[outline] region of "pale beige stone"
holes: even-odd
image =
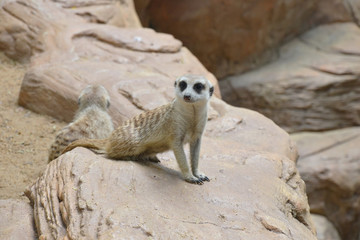
[[[311,216],[312,218],[317,231],[317,236],[318,240],[341,240],[340,236],[339,235],[333,224],[325,217],[317,214],[311,214]]]
[[[18,200],[10,199],[0,199],[0,239],[5,240],[13,240],[32,239],[36,239],[36,234],[34,226],[33,215],[33,210],[31,206],[28,202]]]
[[[296,143],[299,149],[299,153],[300,157],[297,165],[300,173],[306,184],[306,189],[309,199],[311,211],[325,216],[333,223],[342,239],[353,240],[358,240],[360,233],[359,222],[360,212],[360,199],[359,195],[360,183],[360,147],[360,127],[354,127],[319,133],[304,132],[292,135],[292,138]]]
[[[257,1],[237,0],[215,1],[201,1],[185,0],[177,1],[155,0],[135,0],[135,5],[144,26],[149,26],[158,31],[172,34],[183,42],[200,60],[205,66],[219,78],[240,73],[260,66],[277,57],[278,47],[290,39],[320,24],[336,22],[347,22],[352,21],[358,23],[360,5],[358,0],[309,0],[305,1],[301,0],[286,1],[282,0],[261,0]]]
[[[229,77],[220,82],[223,99],[233,105],[257,110],[273,120],[288,131],[293,132],[309,130],[314,131],[320,131],[344,127],[360,125],[360,81],[359,76],[360,70],[360,48],[357,43],[360,39],[360,28],[353,23],[341,23],[320,26],[300,36],[282,47],[279,53],[279,59],[255,70],[241,75]]]

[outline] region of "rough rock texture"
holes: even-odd
[[[316,228],[317,236],[318,240],[341,240],[341,239],[338,233],[332,223],[323,216],[316,214],[311,214],[314,224]]]
[[[136,239],[171,239],[175,238],[194,239],[300,239],[316,239],[303,182],[295,167],[297,152],[287,133],[275,125],[272,121],[253,111],[232,107],[215,97],[211,100],[210,119],[203,141],[200,164],[203,170],[211,178],[211,182],[200,186],[189,184],[182,180],[172,153],[165,153],[160,156],[162,164],[150,164],[127,161],[115,161],[106,159],[82,148],[78,148],[51,162],[44,173],[28,191],[27,195],[33,204],[36,229],[40,239],[118,239],[132,237]],[[80,90],[89,83],[100,83],[105,86],[111,95],[112,105],[110,112],[115,122],[119,123],[144,110],[153,108],[169,101],[173,96],[173,84],[175,77],[187,73],[203,74],[216,85],[215,95],[220,96],[216,80],[180,42],[169,35],[156,33],[151,29],[131,28],[119,28],[110,24],[98,24],[110,22],[89,19],[83,14],[74,14],[78,2],[28,1],[17,0],[1,2],[0,19],[4,25],[0,31],[0,46],[11,58],[31,62],[31,66],[25,75],[19,97],[20,104],[35,111],[69,121],[76,108],[75,102]]]
[[[130,235],[135,239],[224,239],[299,239],[316,239],[310,216],[303,183],[294,165],[296,155],[286,133],[279,128],[271,121],[252,111],[231,107],[216,98],[211,102],[213,113],[203,140],[200,163],[201,168],[212,180],[201,186],[187,183],[182,179],[172,152],[167,152],[159,156],[162,162],[159,164],[109,160],[97,155],[86,149],[79,148],[67,153],[49,164],[45,172],[36,182],[27,193],[34,205],[35,221],[39,235],[47,239],[67,237],[71,239],[123,239]]]
[[[32,208],[29,203],[17,200],[6,199],[8,200],[0,200],[0,238],[3,240],[9,240],[32,239],[36,239],[36,234],[33,222],[33,212]]]
[[[257,1],[235,0],[226,0],[222,1],[214,0],[202,1],[184,0],[180,1],[158,0],[135,0],[136,9],[144,26],[149,26],[160,32],[170,33],[183,42],[201,61],[205,66],[219,78],[248,70],[260,65],[276,56],[276,48],[285,41],[321,23],[351,21],[359,22],[360,1],[356,0],[304,0],[263,0]]]
[[[101,22],[123,27],[140,27],[140,23],[133,7],[132,1],[128,0],[122,1],[109,0],[95,1],[64,1],[60,0],[48,1],[44,0],[36,1],[16,0],[18,1],[7,0],[1,1],[0,16],[0,49],[8,56],[13,59],[23,62],[29,62],[29,58],[35,54],[52,48],[60,45],[64,45],[63,38],[58,37],[65,33],[61,32],[69,25],[75,25],[88,22]]]
[[[360,235],[360,137],[360,127],[343,129],[321,133],[301,133],[292,135],[292,139],[296,141],[299,151],[298,169],[306,184],[306,189],[309,199],[311,211],[325,216],[332,222],[337,229],[342,239],[351,240],[358,240]]]
[[[230,77],[220,82],[224,100],[234,105],[255,109],[274,120],[278,124],[289,131],[314,130],[324,130],[356,125],[360,124],[360,47],[357,43],[360,39],[360,29],[353,23],[324,25],[316,28],[297,38],[281,48],[279,59],[265,66],[242,75]]]
[[[123,27],[140,28],[141,24],[137,15],[134,8],[134,4],[132,0],[100,0],[52,0],[54,2],[58,3],[66,10],[83,18],[88,22],[106,24],[114,25],[119,27]]]
[[[140,112],[145,109],[150,109],[167,102],[173,97],[173,83],[176,77],[186,73],[193,73],[205,75],[215,84],[215,96],[221,96],[216,80],[187,49],[183,47],[181,42],[166,34],[156,33],[150,29],[128,28],[120,28],[109,25],[86,23],[84,19],[70,12],[66,11],[49,1],[39,2],[24,2],[20,0],[4,3],[0,11],[0,21],[7,20],[0,26],[9,30],[0,31],[0,49],[4,48],[5,53],[15,59],[27,61],[31,58],[31,67],[25,75],[19,97],[19,104],[39,113],[43,113],[67,121],[72,119],[76,106],[75,97],[89,83],[100,83],[106,87],[112,99],[120,99],[110,107],[110,113],[116,121],[121,121]],[[18,45],[12,39],[22,42],[23,49],[18,50]],[[62,110],[59,115],[59,105]]]

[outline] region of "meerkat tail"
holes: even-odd
[[[63,154],[77,147],[83,147],[88,148],[92,150],[100,150],[105,151],[105,147],[107,142],[106,139],[80,139],[75,141],[70,144],[63,150],[61,154]]]

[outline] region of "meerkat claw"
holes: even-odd
[[[203,181],[211,182],[210,181],[210,179],[206,176],[202,176],[200,179]]]
[[[201,185],[205,184],[204,183],[200,178],[197,182],[196,180],[196,184]]]
[[[202,174],[195,175],[196,177],[202,181],[205,181],[210,182],[210,179],[205,175],[201,173]]]
[[[200,178],[192,177],[193,178],[185,179],[187,182],[199,185],[202,185],[203,183],[203,182]]]

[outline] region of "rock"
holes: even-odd
[[[72,52],[67,54],[62,50],[58,49],[44,54],[33,60],[34,65],[26,74],[19,95],[19,104],[36,112],[46,114],[65,121],[70,121],[76,109],[76,96],[88,83],[101,83],[109,92],[111,99],[119,99],[110,106],[109,111],[116,123],[120,122],[145,110],[154,108],[170,101],[173,97],[173,83],[177,77],[185,73],[196,73],[205,75],[216,86],[215,95],[220,96],[217,81],[186,48],[181,47],[180,42],[174,39],[169,35],[159,34],[149,29],[120,29],[109,26],[91,26],[86,25],[84,29],[71,35],[73,42]],[[59,58],[48,59],[59,53]],[[60,115],[58,106],[63,106]],[[137,39],[142,39],[141,43],[137,44]]]
[[[212,180],[201,186],[190,184],[183,181],[172,152],[167,152],[158,156],[163,161],[159,164],[130,161],[118,161],[106,159],[83,148],[76,148],[50,163],[44,173],[27,192],[34,207],[36,225],[40,238],[52,239],[66,237],[70,239],[122,239],[131,236],[136,239],[245,239],[299,239],[316,239],[309,211],[303,183],[295,167],[296,155],[287,134],[273,123],[256,112],[232,107],[215,98],[211,102],[213,113],[203,138],[200,163],[200,167]]]
[[[160,155],[161,164],[109,160],[97,155],[86,149],[78,148],[52,161],[36,182],[26,192],[33,206],[36,229],[40,239],[116,239],[132,237],[138,239],[167,239],[172,238],[207,239],[316,239],[315,232],[310,216],[304,184],[295,167],[297,152],[288,135],[270,120],[253,111],[231,107],[215,96],[220,97],[217,81],[181,43],[170,35],[157,33],[149,29],[118,28],[109,24],[89,23],[87,18],[75,14],[62,3],[14,0],[1,3],[0,19],[5,19],[6,33],[0,44],[12,58],[32,62],[24,78],[19,97],[20,104],[34,111],[69,121],[74,113],[78,94],[85,85],[100,83],[109,91],[112,101],[110,113],[117,124],[143,111],[166,103],[173,98],[173,84],[175,77],[187,73],[204,74],[215,86],[215,95],[212,99],[207,130],[203,138],[200,165],[210,178],[212,182],[199,186],[183,182],[171,151]],[[16,28],[23,34],[18,37],[27,42],[27,49],[21,51],[7,37],[15,39]],[[73,7],[78,3],[70,1]]]
[[[358,240],[360,235],[360,158],[360,127],[356,127],[319,133],[309,133],[305,132],[292,135],[292,139],[296,141],[299,151],[298,169],[307,186],[306,190],[309,198],[310,207],[312,212],[326,216],[334,225],[337,229],[342,239],[351,240]]]
[[[124,0],[120,1],[112,0],[103,0],[100,2],[95,0],[87,1],[72,0],[62,1],[52,0],[52,1],[60,4],[65,10],[82,17],[88,22],[106,24],[114,25],[120,27],[140,28],[141,24],[137,15],[135,11],[134,4],[132,0]]]
[[[10,199],[0,199],[0,238],[4,240],[9,240],[32,239],[36,239],[36,234],[35,229],[33,225],[33,212],[32,208],[29,203],[23,201]]]
[[[181,43],[170,35],[157,33],[150,29],[134,28],[120,28],[110,25],[86,23],[84,19],[71,12],[62,8],[50,1],[38,2],[25,2],[19,0],[4,3],[0,12],[0,19],[7,19],[3,28],[9,28],[3,42],[0,33],[0,48],[8,49],[7,54],[18,60],[27,60],[31,57],[31,66],[24,79],[19,96],[19,104],[36,112],[49,115],[70,122],[76,109],[75,97],[88,83],[101,83],[109,92],[112,99],[120,99],[110,107],[110,112],[115,122],[120,122],[146,109],[150,109],[168,102],[173,96],[173,82],[177,77],[186,73],[193,73],[205,75],[215,86],[215,96],[221,96],[216,78],[204,68],[201,64]],[[18,39],[25,39],[28,45],[26,52],[18,51],[12,41],[4,41],[8,38],[15,39],[16,29],[21,25],[22,36]],[[26,14],[31,8],[35,9],[31,15]],[[76,1],[63,4],[71,4],[76,6]],[[13,15],[20,19],[14,22]],[[51,17],[48,12],[52,13]]]
[[[317,231],[317,236],[318,240],[341,240],[338,233],[332,223],[324,217],[320,215],[315,214],[311,214],[311,216],[312,218]]]
[[[195,1],[189,0],[175,1],[153,0],[135,0],[135,5],[143,25],[151,27],[158,31],[172,34],[179,39],[196,55],[209,71],[214,73],[219,78],[240,73],[262,65],[277,56],[277,49],[282,43],[299,34],[322,23],[352,21],[357,22],[360,17],[358,0],[350,1],[336,0],[332,1],[322,0],[303,1],[299,0],[288,1],[280,0],[269,1],[263,0],[254,2],[242,0],[210,1]]]
[[[116,26],[138,28],[141,26],[137,16],[133,7],[133,2],[130,0],[119,1],[109,0],[102,1],[100,5],[95,1],[79,1],[75,0],[69,1],[34,1],[18,0],[14,1],[4,0],[0,7],[0,50],[4,52],[7,56],[15,60],[23,62],[29,62],[30,57],[59,45],[64,44],[62,38],[59,39],[59,34],[69,25],[76,25],[81,23],[94,22],[107,23]]]
[[[258,69],[241,75],[230,77],[220,82],[224,100],[234,105],[255,109],[272,119],[282,127],[291,132],[308,130],[317,131],[359,125],[360,101],[359,95],[360,83],[359,75],[360,63],[359,59],[360,48],[357,43],[360,39],[360,29],[353,23],[324,25],[316,28],[297,38],[281,48],[279,59]]]

